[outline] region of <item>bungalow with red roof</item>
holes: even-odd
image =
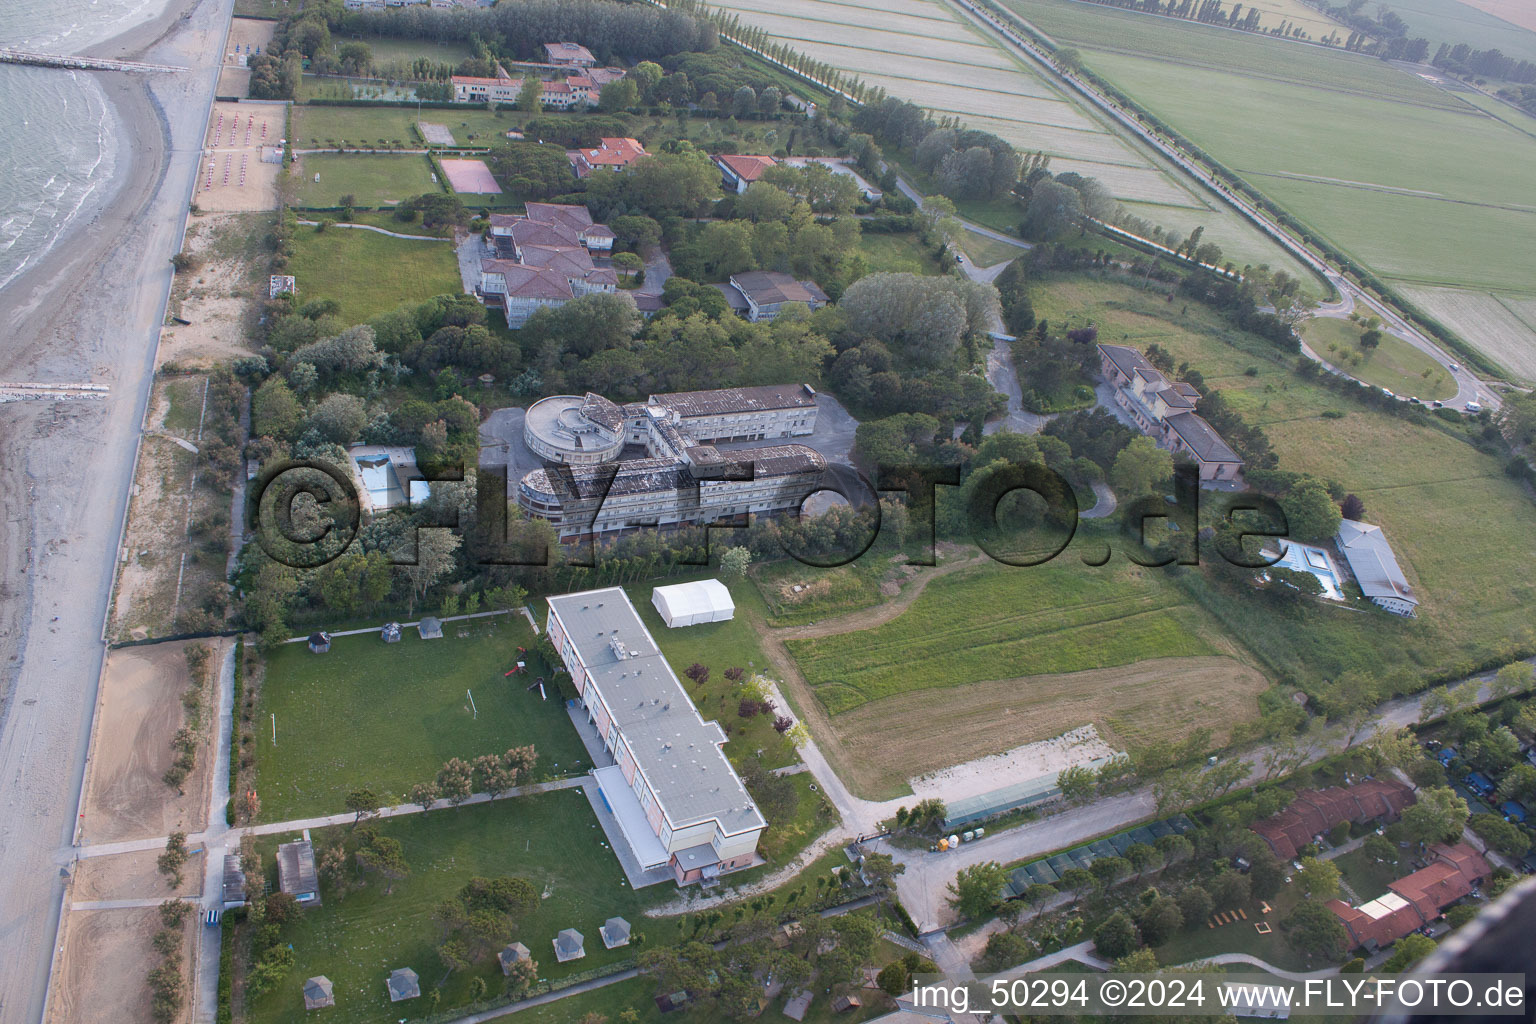
[[[637,159],[650,155],[636,139],[627,137],[615,138],[604,137],[597,148],[587,148],[568,151],[567,155],[577,178],[586,178],[596,170],[622,171],[628,169]]]
[[[1284,861],[1295,860],[1299,850],[1342,822],[1397,821],[1404,809],[1416,801],[1410,787],[1393,779],[1371,779],[1348,787],[1331,787],[1321,790],[1305,790],[1297,793],[1292,803],[1279,813],[1251,825],[1250,829],[1263,839],[1277,857]]]
[[[722,186],[725,190],[741,194],[769,168],[776,165],[777,161],[772,156],[758,155],[719,154],[712,159],[722,171]]]
[[[1436,845],[1430,851],[1434,858],[1426,867],[1389,884],[1387,894],[1356,907],[1337,899],[1328,902],[1327,906],[1341,921],[1354,944],[1372,950],[1384,947],[1437,919],[1447,907],[1469,894],[1486,880],[1491,872],[1489,862],[1466,842],[1452,846]]]

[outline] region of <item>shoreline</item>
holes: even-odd
[[[0,378],[104,382],[113,389],[104,401],[7,403],[0,412],[0,647],[0,773],[6,780],[8,828],[0,832],[0,905],[6,906],[13,955],[0,962],[0,1001],[8,1020],[42,1020],[72,857],[71,847],[105,651],[101,633],[115,579],[120,537],[171,278],[170,258],[184,241],[193,190],[234,0],[173,0],[153,19],[83,50],[98,57],[144,57],[188,68],[179,74],[139,75],[93,71],[111,108],[117,140],[114,181],[87,215],[78,216],[0,295],[0,314],[13,330],[0,355]]]

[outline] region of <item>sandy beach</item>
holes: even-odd
[[[8,954],[0,963],[0,1015],[7,1021],[40,1021],[72,838],[103,657],[102,629],[173,255],[178,249],[233,0],[171,0],[161,16],[87,51],[98,56],[137,58],[188,68],[184,73],[149,77],[96,73],[122,128],[115,182],[50,251],[0,293],[0,320],[10,329],[0,351],[0,379],[13,381],[94,382],[111,386],[105,401],[0,403],[0,742],[0,919]]]

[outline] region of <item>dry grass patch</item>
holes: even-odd
[[[1157,740],[1177,740],[1200,728],[1211,728],[1219,743],[1235,725],[1258,717],[1257,697],[1269,685],[1260,672],[1229,657],[1158,658],[1121,667],[999,680],[939,691],[920,691],[870,703],[830,720],[845,753],[856,791],[894,794],[904,791],[907,780],[951,766],[961,750],[967,759],[982,758],[1092,723],[1109,744],[1125,750]]]

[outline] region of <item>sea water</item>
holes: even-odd
[[[116,165],[120,127],[93,73],[0,63],[0,226],[0,289],[6,286],[57,242],[65,230],[104,196]],[[0,45],[52,53],[75,53],[133,27],[161,12],[166,0],[0,0]]]

